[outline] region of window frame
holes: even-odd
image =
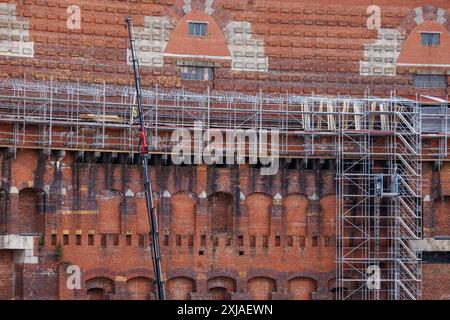
[[[208,35],[208,24],[207,22],[195,21],[188,21],[188,35],[192,37],[207,37]]]
[[[422,46],[431,47],[436,47],[440,46],[441,42],[441,33],[439,32],[421,32],[420,35],[421,35],[421,39],[420,41]]]
[[[447,76],[446,75],[436,74],[414,74],[413,77],[413,87],[419,89],[446,89],[448,86]]]
[[[183,66],[181,72],[181,76],[182,80],[187,81],[212,81],[214,77],[214,71],[212,67],[196,66]]]

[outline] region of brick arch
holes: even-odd
[[[19,191],[19,208],[18,212],[19,216],[19,221],[21,221],[19,228],[19,233],[24,234],[41,234],[44,232],[45,224],[45,193],[42,189],[30,188],[25,188]]]
[[[294,300],[312,300],[312,293],[317,290],[317,280],[307,277],[296,277],[292,278],[288,281],[288,289],[289,293],[291,293]]]
[[[153,272],[148,269],[140,268],[135,268],[137,269],[132,269],[125,272],[124,276],[128,279],[130,279],[138,277],[142,277],[146,278],[153,279]]]
[[[248,288],[248,292],[252,300],[270,300],[272,293],[277,291],[277,284],[275,279],[268,277],[255,277],[248,280],[247,284]]]
[[[129,295],[129,299],[134,300],[153,300],[155,288],[154,284],[154,280],[150,278],[141,276],[139,277],[135,277],[127,280],[127,291]]]
[[[111,295],[115,293],[115,284],[113,280],[109,278],[103,277],[94,277],[85,282],[86,294],[89,300],[109,300]]]
[[[207,287],[208,291],[212,296],[212,300],[230,300],[232,293],[236,292],[236,280],[230,277],[221,276],[210,278],[207,282]]]
[[[261,236],[269,236],[271,232],[271,211],[273,198],[269,195],[265,193],[261,193],[253,193],[246,197],[247,210],[248,214],[249,222],[248,227],[248,231],[250,235]]]
[[[432,5],[424,5],[414,9],[410,11],[408,15],[403,19],[398,28],[398,31],[406,37],[410,35],[416,27],[428,21],[436,22],[441,25],[450,33],[450,12],[442,8],[436,7]]]
[[[222,58],[231,56],[230,52],[227,45],[224,34],[215,20],[205,12],[200,10],[193,10],[181,18],[178,22],[170,37],[164,52],[164,54],[189,56],[194,55],[199,56],[220,57]],[[200,21],[208,24],[208,34],[203,37],[193,37],[188,34],[188,21]]]
[[[122,209],[124,198],[124,194],[120,191],[112,189],[107,189],[101,193],[96,196],[99,214],[98,220],[99,228],[99,233],[112,233],[117,234],[121,232],[122,214]]]
[[[234,197],[230,193],[222,192],[216,192],[208,195],[208,210],[210,217],[210,224],[212,233],[232,233],[234,229],[234,220],[235,204]]]
[[[119,276],[124,277],[125,277],[125,274],[106,268],[94,268],[96,269],[91,269],[84,272],[83,273],[83,279],[85,283],[90,280],[94,278],[105,278],[114,279]]]
[[[232,16],[229,10],[223,9],[223,5],[227,3],[228,0],[213,0],[211,6],[213,10],[211,16],[217,23],[221,30],[224,30],[228,21],[232,20]],[[185,4],[185,0],[176,0],[175,5],[171,7],[171,16],[177,16],[178,19],[181,19],[186,13],[182,10]],[[191,4],[191,9],[198,11],[206,11],[206,0],[190,0]]]
[[[180,191],[171,196],[170,201],[171,201],[172,223],[172,230],[174,234],[185,236],[192,235],[192,237],[195,233],[196,225],[196,212],[197,204],[198,200],[195,194],[187,191]]]
[[[346,291],[351,289],[347,284],[347,283],[342,287],[338,286],[336,278],[332,278],[327,281],[328,288],[328,292],[332,294],[334,300],[336,300],[338,295],[338,292],[341,290],[346,290]]]
[[[196,291],[196,282],[193,278],[182,276],[169,279],[166,283],[167,299],[170,300],[190,300],[190,294]]]
[[[297,193],[293,193],[286,196],[283,200],[283,206],[285,218],[285,225],[286,235],[291,236],[306,235],[307,231],[307,220],[308,200],[305,195]]]
[[[450,33],[446,28],[434,21],[426,21],[415,27],[408,36],[403,46],[397,61],[397,64],[401,66],[414,65],[450,65],[450,57],[448,53],[450,50]],[[421,32],[436,32],[441,34],[440,41],[440,45],[435,47],[436,46],[426,47],[421,45]]]

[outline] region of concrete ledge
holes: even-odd
[[[38,263],[38,257],[34,255],[34,236],[24,236],[14,235],[10,235],[4,235],[0,236],[0,250],[14,250],[13,259],[14,263],[34,264]]]
[[[439,240],[431,238],[425,238],[427,239],[410,241],[410,244],[412,249],[417,251],[430,252],[450,252],[450,240]]]

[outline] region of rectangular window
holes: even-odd
[[[127,234],[126,237],[126,244],[127,246],[131,246],[132,244],[132,236],[131,234]]]
[[[417,88],[438,88],[443,89],[447,88],[447,77],[444,75],[414,75],[413,77],[414,87]]]
[[[239,237],[238,235],[238,246],[242,246],[240,247],[244,246],[244,237],[240,235]]]
[[[88,237],[88,245],[90,246],[94,245],[94,236],[93,234],[89,234]]]
[[[192,36],[207,36],[207,23],[195,22],[189,22],[189,35]]]
[[[280,247],[281,245],[281,237],[279,236],[275,236],[275,245],[276,247]]]
[[[169,246],[169,235],[164,235],[163,240],[163,245],[165,246]]]
[[[319,241],[319,237],[317,236],[313,236],[312,239],[312,247],[318,247]]]
[[[182,247],[182,240],[181,235],[176,235],[176,246],[180,247],[181,245]]]
[[[439,46],[440,44],[440,34],[438,33],[421,33],[421,45],[426,46]]]
[[[202,67],[188,66],[182,68],[182,80],[188,80],[205,81],[209,81],[213,79],[213,68],[207,67]]]
[[[63,245],[69,245],[69,236],[68,234],[64,234],[63,237]]]
[[[77,234],[76,237],[76,244],[77,246],[81,246],[82,242],[82,238],[81,234]]]
[[[433,264],[450,264],[450,252],[423,252],[422,257],[424,263]]]

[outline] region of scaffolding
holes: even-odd
[[[339,299],[372,300],[388,299],[393,300],[408,299],[415,300],[421,298],[421,252],[413,252],[408,241],[422,239],[421,134],[421,118],[419,105],[413,102],[399,101],[392,102],[374,110],[373,104],[365,104],[359,107],[361,114],[359,120],[360,132],[351,132],[343,125],[339,126],[337,162],[337,283]],[[383,121],[378,125],[374,121],[376,113]],[[379,130],[390,133],[379,139]],[[345,115],[341,115],[339,123],[342,124]]]
[[[151,154],[171,155],[174,144],[170,134],[176,129],[194,130],[200,122],[202,130],[217,129],[228,132],[243,130],[275,130],[281,135],[277,146],[281,158],[321,158],[336,159],[337,230],[337,298],[342,299],[421,299],[421,255],[410,248],[409,241],[422,238],[421,168],[423,116],[418,102],[393,96],[389,98],[365,97],[331,97],[284,95],[280,96],[218,92],[193,93],[179,89],[169,90],[157,88],[142,90],[142,105],[145,124],[151,143],[148,147]],[[5,79],[0,81],[0,147],[24,148],[125,153],[138,153],[139,130],[136,116],[134,88],[125,86],[110,86],[105,84],[89,85],[78,83],[39,82]],[[440,109],[425,115],[431,124],[427,128],[430,139],[437,139],[437,149],[429,150],[426,157],[443,160],[447,157],[448,119],[447,105],[443,105]],[[249,155],[248,144],[235,149],[236,155],[242,147]],[[441,124],[435,133],[431,130],[437,121]]]
[[[336,127],[340,115],[344,115],[342,122],[356,123],[356,127],[349,126],[349,130],[360,131],[356,118],[361,117],[356,111],[359,105],[371,104],[376,109],[393,102],[410,101],[396,97],[389,99],[370,97],[359,98],[351,97],[327,97],[286,95],[274,97],[262,94],[248,95],[237,93],[216,92],[194,93],[181,90],[163,90],[157,87],[153,89],[143,90],[142,94],[145,123],[152,143],[149,147],[149,152],[157,154],[170,154],[174,144],[170,134],[176,129],[193,130],[199,122],[203,130],[214,129],[235,132],[239,130],[277,130],[280,135],[278,149],[281,157],[304,158],[322,158],[335,159],[337,150],[335,140],[338,133]],[[2,126],[0,133],[0,146],[20,148],[40,148],[85,151],[129,153],[137,153],[139,139],[135,114],[135,98],[133,88],[124,86],[109,86],[105,84],[87,85],[78,83],[36,82],[22,80],[0,79],[0,122]],[[381,123],[386,122],[386,117],[374,113],[375,117],[374,122]]]

